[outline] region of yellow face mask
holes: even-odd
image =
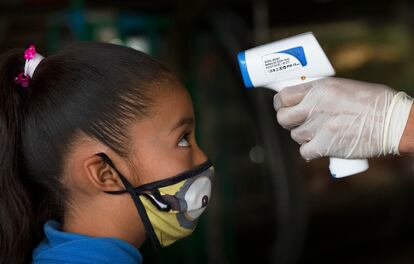
[[[107,192],[111,194],[118,194],[129,193],[133,199],[146,230],[148,236],[156,247],[163,247],[168,246],[180,239],[190,235],[196,227],[199,218],[206,208],[209,203],[211,192],[211,187],[214,174],[214,169],[210,160],[207,161],[189,170],[172,177],[162,180],[142,185],[138,187],[134,188],[116,168],[107,155],[103,153],[97,153],[101,158],[117,172],[126,189],[125,191]]]

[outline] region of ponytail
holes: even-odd
[[[3,54],[0,58],[0,264],[9,263],[26,263],[30,261],[34,235],[33,234],[35,220],[33,218],[33,212],[28,191],[23,181],[21,164],[19,164],[21,135],[20,130],[20,114],[19,107],[21,98],[22,88],[15,83],[14,79],[22,70],[24,64],[23,51],[15,49]]]

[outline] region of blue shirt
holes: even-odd
[[[33,263],[36,264],[79,263],[88,264],[107,263],[138,264],[142,263],[142,257],[139,251],[132,245],[122,240],[114,238],[95,238],[83,235],[72,233],[67,233],[60,230],[60,225],[57,221],[50,220],[44,224],[45,238],[33,252]]]

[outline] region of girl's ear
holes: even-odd
[[[94,186],[99,190],[104,191],[117,191],[126,190],[117,172],[105,162],[102,159],[102,158],[96,155],[94,155],[84,160],[84,165],[85,173],[88,179],[92,184]]]

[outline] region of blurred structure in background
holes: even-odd
[[[278,126],[272,106],[273,92],[265,90],[244,91],[236,61],[237,52],[263,43],[308,31],[313,31],[335,67],[338,76],[385,84],[414,96],[414,38],[414,4],[408,1],[358,1],[350,0],[276,1],[266,0],[194,1],[120,0],[116,1],[80,0],[53,1],[49,0],[0,0],[0,51],[13,47],[25,47],[34,42],[42,55],[52,54],[72,41],[101,41],[124,45],[146,52],[164,61],[174,69],[193,96],[197,118],[199,142],[215,163],[217,174],[212,204],[193,236],[155,253],[148,243],[142,249],[145,263],[218,263],[414,263],[414,185],[413,162],[410,158],[384,158],[370,160],[371,169],[363,174],[337,180],[330,177],[326,159],[305,163],[298,155],[298,146],[289,138],[289,133]]]

